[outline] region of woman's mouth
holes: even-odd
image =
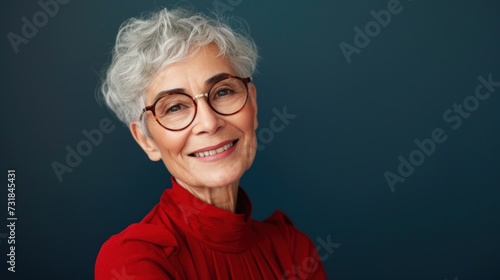
[[[215,155],[220,154],[228,150],[235,145],[238,140],[239,139],[237,139],[233,141],[216,148],[211,149],[193,153],[189,154],[189,156],[200,158],[207,157]]]

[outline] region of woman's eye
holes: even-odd
[[[168,110],[167,108],[166,113],[176,112],[182,109],[181,105],[179,104],[177,105],[176,105],[168,107]]]
[[[234,90],[228,89],[221,89],[216,92],[216,97],[223,97],[228,95],[234,92],[232,91]]]

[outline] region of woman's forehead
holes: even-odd
[[[230,62],[224,56],[220,55],[216,46],[211,45],[201,48],[189,57],[183,60],[170,65],[159,71],[150,84],[147,91],[148,99],[153,98],[158,92],[180,88],[187,92],[205,90],[207,83],[210,79],[222,74],[236,75],[237,74]]]

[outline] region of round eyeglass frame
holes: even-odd
[[[244,78],[237,76],[232,75],[228,75],[213,83],[208,89],[205,93],[197,94],[193,96],[186,93],[180,92],[170,92],[163,94],[160,92],[159,96],[154,103],[144,108],[143,109],[139,119],[142,121],[143,116],[147,111],[151,111],[157,123],[162,127],[170,131],[180,131],[185,129],[190,126],[195,119],[197,114],[198,108],[197,99],[201,97],[206,97],[207,103],[213,111],[220,115],[227,116],[233,115],[239,112],[247,104],[249,94],[248,89],[248,83],[252,81],[251,77]],[[161,123],[156,114],[155,108],[157,103],[164,97],[173,94],[180,94],[189,97],[193,102],[195,106],[195,111],[193,116],[191,120],[188,124],[181,128],[176,129],[172,129],[167,127]],[[245,101],[239,109],[232,113],[222,113],[216,110],[211,103],[208,97],[211,90],[216,85],[220,82],[232,78],[237,79],[243,82],[246,92],[246,96]]]

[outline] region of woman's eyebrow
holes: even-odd
[[[211,86],[217,82],[231,75],[231,74],[223,72],[224,73],[219,73],[209,78],[205,81],[205,85],[207,88]],[[163,95],[171,93],[186,93],[186,90],[183,88],[175,88],[173,89],[165,90],[158,93],[155,97],[153,103]]]
[[[153,103],[155,102],[164,95],[166,94],[175,93],[185,93],[185,89],[181,88],[174,88],[176,89],[172,89],[161,91],[157,94],[156,95],[154,99],[153,98]]]
[[[215,83],[229,76],[231,76],[231,74],[227,73],[220,73],[211,77],[205,81],[205,85],[208,87],[209,87]]]

